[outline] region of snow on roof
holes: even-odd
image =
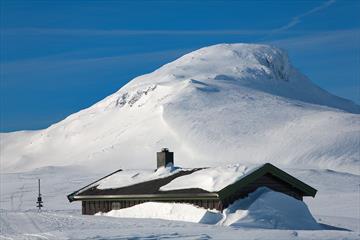
[[[210,192],[214,192],[219,191],[229,185],[235,182],[262,166],[263,165],[258,165],[249,167],[244,165],[234,164],[236,165],[231,165],[219,167],[208,168],[200,170],[188,175],[178,177],[166,185],[162,186],[159,190],[163,191],[176,190],[180,189],[199,188]]]
[[[97,189],[111,189],[124,187],[129,186],[143,182],[167,177],[172,175],[184,169],[180,168],[169,165],[166,167],[159,167],[156,171],[148,169],[149,170],[130,170],[120,171],[105,178],[94,184],[98,184]]]
[[[173,180],[159,189],[161,191],[166,191],[184,189],[199,188],[209,192],[216,192],[233,183],[262,166],[263,165],[246,166],[238,164],[225,166],[206,168],[196,171],[190,174],[178,177]],[[113,189],[125,187],[161,178],[165,178],[184,170],[190,170],[168,165],[170,166],[158,168],[157,170],[126,170],[117,172],[93,184],[93,186],[97,184],[96,188],[101,190],[108,189]]]

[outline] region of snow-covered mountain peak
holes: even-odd
[[[247,44],[220,44],[208,47],[205,47],[185,55],[174,61],[161,67],[157,70],[150,74],[139,77],[133,80],[129,85],[131,86],[149,83],[155,84],[168,83],[174,81],[184,81],[191,78],[205,81],[211,79],[223,80],[238,79],[256,78],[256,75],[265,74],[270,78],[274,78],[280,80],[288,80],[291,74],[291,67],[286,53],[279,49],[267,45]]]
[[[227,92],[239,87],[249,89],[248,95],[253,91],[266,93],[277,96],[330,107],[356,113],[360,113],[360,107],[350,101],[332,95],[315,85],[311,81],[292,66],[286,53],[282,50],[272,46],[255,44],[220,44],[202,48],[185,55],[174,61],[163,66],[151,73],[140,76],[131,81],[116,93],[95,106],[102,108],[121,107],[127,105],[131,107],[141,98],[154,91],[164,91],[158,97],[163,100],[181,89],[191,89],[199,91],[203,93],[222,92]]]
[[[132,80],[118,91],[92,106],[72,115],[60,122],[40,131],[20,132],[1,135],[1,166],[6,171],[16,171],[51,165],[84,165],[96,168],[100,167],[109,169],[146,167],[152,169],[155,165],[155,152],[164,147],[168,147],[175,152],[176,163],[184,167],[198,167],[222,165],[226,163],[259,164],[267,162],[294,167],[329,168],[352,172],[357,172],[359,162],[358,139],[360,132],[359,115],[360,107],[350,101],[337,97],[318,87],[291,65],[285,51],[266,45],[240,44],[220,44],[199,49],[163,66],[151,73],[140,76]]]

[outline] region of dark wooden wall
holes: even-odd
[[[206,199],[172,200],[151,200],[153,199],[145,200],[102,200],[82,201],[82,214],[91,215],[100,212],[106,212],[110,211],[130,207],[142,203],[151,201],[158,202],[168,202],[187,203],[191,204],[208,209],[216,209],[221,211],[235,201],[241,198],[244,198],[248,196],[248,194],[254,192],[257,188],[262,187],[267,187],[275,191],[281,192],[302,201],[303,194],[299,191],[293,187],[289,184],[274,176],[270,174],[266,174],[258,179],[252,183],[243,188],[239,189],[234,194],[227,198],[221,201],[218,199]]]
[[[244,198],[248,196],[248,194],[254,192],[257,188],[262,187],[267,187],[275,191],[284,193],[295,198],[299,200],[303,200],[303,196],[301,192],[289,184],[274,176],[270,174],[266,174],[247,186],[238,190],[238,191],[231,196],[227,198],[222,201],[223,207],[225,208],[235,201],[241,198]]]
[[[115,201],[111,200],[94,200],[90,201],[82,201],[82,214],[87,215],[92,215],[99,212],[107,212],[112,210],[116,210],[133,206],[142,203],[152,201],[150,200],[119,200]],[[213,209],[222,210],[222,202],[218,199],[205,199],[197,200],[192,200],[153,200],[153,202],[166,202],[187,203],[191,204],[208,209]]]

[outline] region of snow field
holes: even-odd
[[[227,216],[227,222],[222,225],[204,224],[156,219],[116,218],[101,216],[82,216],[80,203],[75,202],[70,204],[66,198],[67,194],[105,175],[107,172],[94,172],[83,168],[69,167],[49,167],[21,173],[0,174],[1,180],[0,193],[0,239],[126,239],[131,237],[141,239],[257,239],[261,238],[276,239],[358,239],[359,233],[359,222],[358,185],[360,177],[352,174],[326,170],[304,169],[284,169],[288,172],[318,189],[318,195],[314,198],[305,198],[305,201],[318,224],[325,224],[324,230],[278,230],[264,229],[271,224],[281,225],[282,215],[276,215],[280,218],[268,219],[268,224],[264,221],[258,221],[263,217],[253,218],[260,215],[253,215],[245,211],[228,211]],[[37,192],[37,178],[41,178],[44,209],[39,215],[35,207]],[[252,228],[248,225],[244,228],[240,225],[236,226],[238,218],[241,224],[249,224],[252,220],[253,224],[261,223],[260,228]],[[274,212],[285,211],[273,207],[271,211],[264,211],[265,216]],[[260,208],[260,203],[249,210]],[[347,228],[352,231],[342,231]],[[225,227],[231,224],[235,226]],[[270,208],[265,204],[266,209]]]

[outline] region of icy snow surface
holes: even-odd
[[[176,178],[166,185],[162,186],[160,189],[161,191],[165,191],[181,189],[196,188],[200,188],[207,191],[212,192],[218,191],[235,182],[240,179],[244,176],[260,167],[258,166],[248,167],[237,164],[220,167],[216,167],[203,169],[195,172],[194,173]]]

